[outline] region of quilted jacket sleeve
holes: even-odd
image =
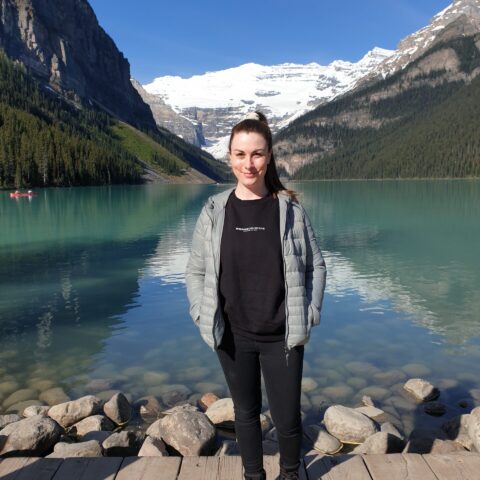
[[[205,271],[205,254],[204,249],[206,228],[210,220],[206,212],[206,206],[204,206],[197,220],[194,231],[190,253],[186,268],[185,275],[187,294],[190,306],[189,313],[195,324],[199,327],[200,307],[204,289]]]
[[[321,310],[323,301],[327,272],[325,262],[317,242],[315,234],[309,216],[303,208],[304,218],[304,226],[306,237],[306,246],[307,250],[306,259],[306,276],[305,283],[307,292],[307,296],[311,302],[309,306],[309,316],[312,326],[320,324]]]

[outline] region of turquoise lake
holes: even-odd
[[[104,396],[117,389],[129,394],[133,400],[151,394],[173,403],[211,390],[224,397],[229,394],[215,353],[205,344],[189,316],[184,277],[194,225],[205,199],[231,185],[147,185],[36,190],[37,197],[10,199],[7,191],[0,192],[0,413],[14,409],[16,403],[39,399],[43,388],[61,387],[72,399],[91,392]],[[406,180],[402,181],[348,181],[288,182],[287,186],[297,191],[312,221],[328,269],[321,324],[314,328],[305,349],[303,410],[313,422],[325,406],[334,403],[357,407],[366,393],[406,432],[419,425],[435,425],[480,403],[480,180]],[[402,384],[411,377],[426,378],[442,391],[438,400],[448,405],[444,417],[432,417],[402,393]],[[457,405],[461,399],[470,406],[466,409]]]

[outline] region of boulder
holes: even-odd
[[[125,430],[114,433],[107,438],[102,444],[105,456],[136,456],[143,441],[136,432],[129,430]]]
[[[48,410],[51,408],[48,406],[31,405],[24,409],[23,414],[24,417],[31,417],[37,415],[48,416]]]
[[[325,412],[323,421],[328,432],[343,443],[357,444],[362,443],[371,435],[377,432],[376,424],[368,417],[352,408],[341,405],[331,405]]]
[[[305,436],[311,441],[313,445],[312,447],[316,450],[326,454],[334,454],[338,452],[342,449],[343,445],[337,438],[333,436],[322,426],[313,424],[305,427],[304,432]]]
[[[234,407],[232,399],[227,397],[218,400],[209,406],[205,413],[212,423],[216,425],[232,424],[235,420]]]
[[[138,453],[138,457],[145,456],[169,456],[168,452],[167,452],[165,443],[161,440],[157,438],[147,436],[144,441]]]
[[[209,393],[204,393],[198,401],[198,404],[200,408],[204,411],[205,411],[214,403],[218,400],[219,400],[219,397],[213,393],[211,392],[207,392]]]
[[[174,448],[184,456],[195,456],[208,455],[213,452],[216,434],[216,430],[207,416],[201,412],[180,411],[167,416],[160,420],[159,430],[163,441]]]
[[[111,420],[118,425],[124,425],[129,422],[132,416],[132,408],[129,402],[123,393],[117,393],[106,403],[104,404],[103,409],[106,416]]]
[[[405,445],[405,442],[397,436],[383,431],[381,431],[372,435],[365,440],[366,441],[353,449],[352,453],[359,454],[376,454],[401,453]]]
[[[70,398],[64,391],[61,387],[55,387],[44,391],[39,395],[39,400],[50,406],[53,406],[62,403],[67,402],[71,400]]]
[[[473,442],[469,435],[468,430],[469,421],[471,417],[471,414],[461,414],[450,419],[444,422],[441,426],[442,430],[446,433],[449,439],[455,441],[460,444],[467,449],[470,450],[472,449]]]
[[[62,433],[62,429],[55,421],[50,418],[39,415],[26,418],[8,425],[0,431],[0,437],[6,436],[7,438],[0,452],[0,455],[7,456],[40,456],[46,453],[58,440]]]
[[[427,401],[436,399],[440,394],[439,390],[426,380],[419,378],[410,378],[402,387],[409,393],[414,396],[416,400],[422,401]]]
[[[115,427],[115,426],[110,419],[103,415],[94,415],[85,418],[71,426],[68,433],[78,436],[76,437],[82,437],[86,434],[93,431],[112,431]]]
[[[101,446],[99,442],[95,440],[85,441],[86,442],[72,443],[60,442],[55,445],[53,453],[47,456],[47,458],[57,458],[80,457],[102,457],[102,450]]]
[[[0,415],[0,430],[12,423],[22,420],[21,416],[17,414],[8,414],[6,415]]]
[[[102,412],[103,401],[92,395],[88,395],[75,400],[63,403],[54,406],[49,409],[48,415],[58,423],[65,428],[70,426],[89,416],[98,414]]]

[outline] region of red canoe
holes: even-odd
[[[25,197],[31,197],[36,195],[35,193],[31,192],[10,192],[10,198]]]

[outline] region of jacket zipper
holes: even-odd
[[[285,240],[287,232],[287,227],[286,229],[287,224],[288,214],[288,202],[287,205],[285,215],[285,227],[284,234],[282,240],[282,255],[284,271],[285,295],[285,313],[286,317],[285,319],[286,329],[285,342],[284,346],[286,357],[286,363],[288,368],[288,359],[289,355],[288,342],[289,327],[288,320],[288,304],[287,300],[288,296],[288,287],[286,278],[287,278],[286,266],[285,255]]]
[[[215,256],[214,261],[214,267],[216,278],[217,302],[217,308],[214,315],[213,321],[212,334],[214,341],[214,351],[217,346],[217,340],[215,334],[216,319],[219,306],[218,292],[219,282],[219,261],[221,241],[223,233],[224,209],[223,212],[219,213],[221,219],[217,227],[215,220],[218,218],[213,214],[212,231],[216,239],[216,237],[214,229],[217,228],[219,229],[219,239],[214,252]],[[210,207],[213,211],[214,208],[213,203]]]

